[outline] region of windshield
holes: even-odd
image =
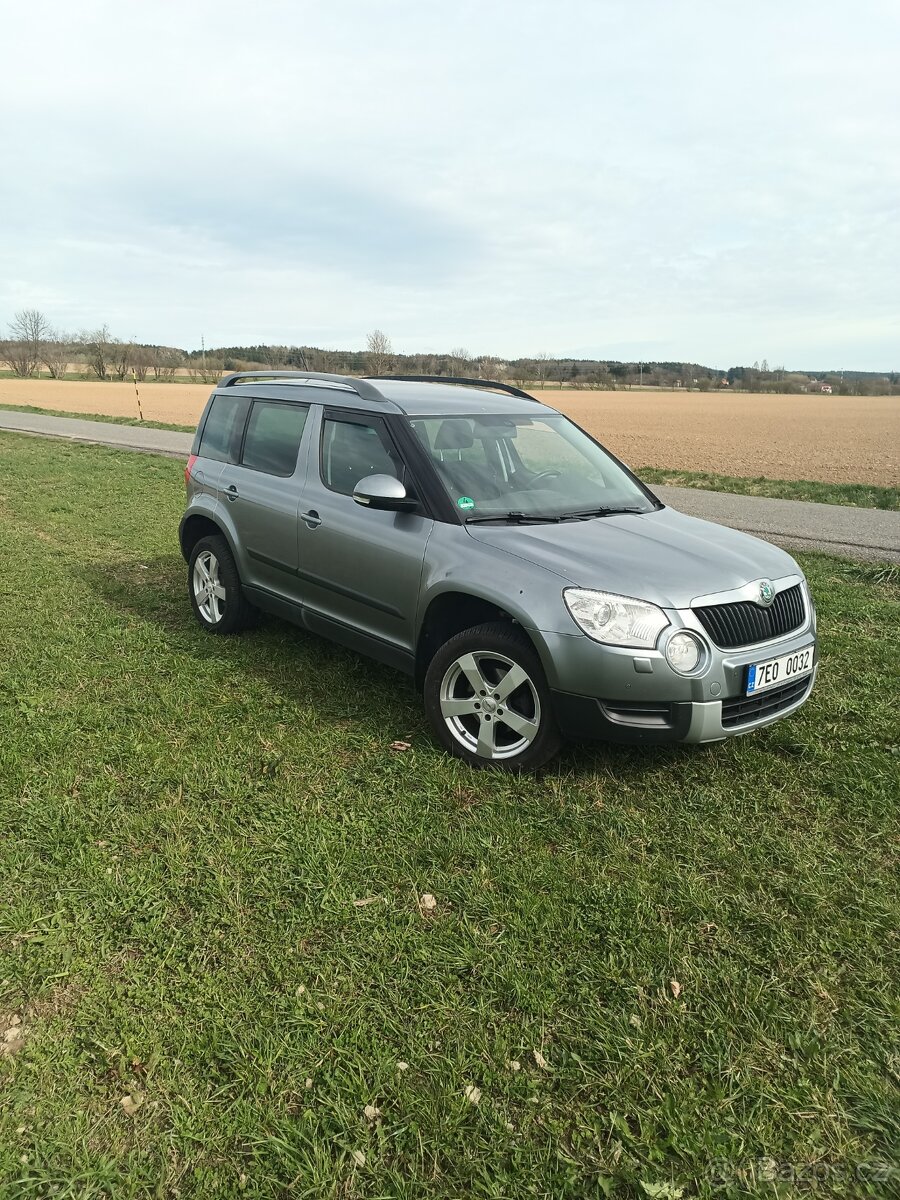
[[[448,493],[467,520],[576,519],[624,511],[651,512],[656,506],[622,468],[581,430],[564,416],[470,415],[432,418],[410,418],[410,423],[433,462]]]

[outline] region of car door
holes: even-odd
[[[242,395],[214,393],[209,402],[196,435],[192,451],[197,457],[191,469],[190,480],[193,496],[202,493],[215,499],[220,497],[218,490],[223,464],[238,461],[251,398]]]
[[[220,496],[226,504],[237,534],[241,576],[245,585],[262,589],[279,597],[300,603],[300,586],[297,574],[297,528],[298,510],[306,469],[308,446],[309,405],[292,401],[269,399],[252,399],[248,415],[238,462],[225,464],[218,482]]]
[[[302,585],[305,621],[310,627],[381,658],[406,666],[414,648],[417,603],[425,550],[434,523],[423,508],[412,512],[388,512],[361,506],[351,497],[356,483],[370,474],[387,474],[400,478],[414,491],[414,482],[383,418],[375,414],[324,408],[318,413],[310,437],[310,463],[300,507],[299,538],[299,572]]]

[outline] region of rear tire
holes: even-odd
[[[424,705],[435,736],[445,749],[475,767],[521,772],[537,769],[557,754],[562,740],[555,721],[549,688],[538,656],[527,638],[506,622],[490,622],[461,632],[440,647],[429,665],[424,682]]]
[[[198,622],[207,632],[222,635],[238,633],[252,624],[256,616],[256,610],[245,598],[234,559],[226,539],[220,535],[211,535],[198,540],[191,553],[188,568],[188,591],[193,611]]]

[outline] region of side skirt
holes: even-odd
[[[415,674],[415,655],[401,647],[364,633],[343,623],[321,615],[261,588],[244,585],[243,590],[248,600],[260,609],[375,660],[411,676]]]

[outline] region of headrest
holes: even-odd
[[[466,419],[452,418],[443,421],[437,433],[434,444],[434,450],[466,449],[473,446],[474,439],[471,425]]]

